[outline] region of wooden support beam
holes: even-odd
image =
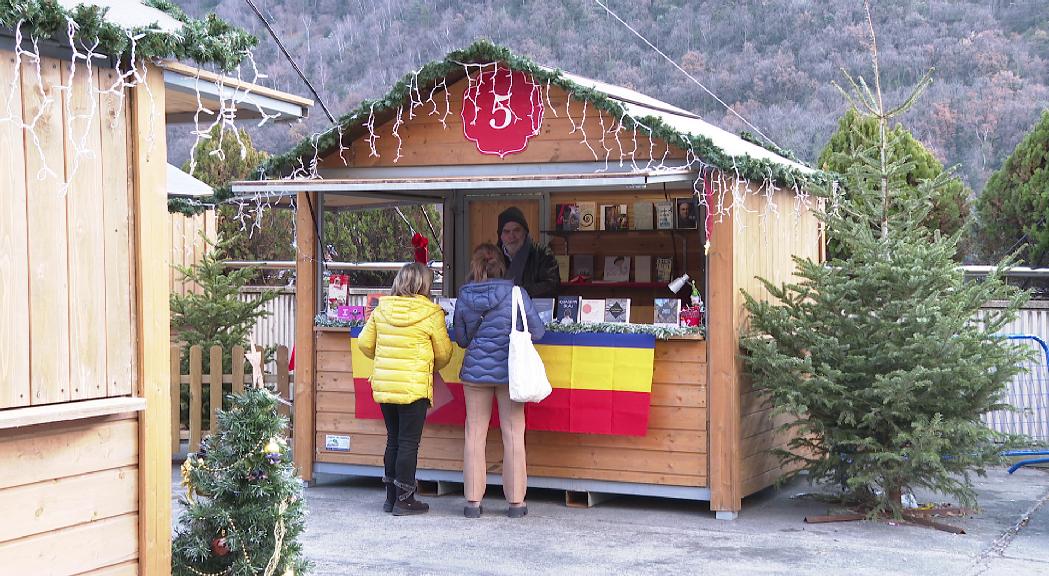
[[[131,90],[131,129],[134,223],[133,249],[136,276],[138,357],[137,368],[138,395],[147,401],[139,420],[139,488],[138,553],[140,574],[169,575],[171,570],[171,424],[169,294],[169,220],[167,212],[166,177],[167,156],[164,113],[165,90],[162,71],[151,64],[142,63],[146,72],[139,86]]]
[[[294,462],[303,480],[308,482],[312,480],[312,471],[315,455],[314,405],[315,401],[314,389],[315,371],[314,318],[317,311],[317,232],[313,214],[317,209],[316,198],[307,199],[308,193],[298,193],[297,198],[296,226],[297,238],[295,344],[296,349],[294,411]],[[350,354],[348,342],[346,354]],[[319,212],[316,217],[321,218]]]
[[[741,507],[741,426],[738,327],[739,319],[735,309],[736,289],[734,278],[734,216],[730,213],[716,220],[712,234],[708,263],[709,268],[708,329],[709,451],[711,510],[718,512],[738,512]]]

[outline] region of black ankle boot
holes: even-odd
[[[397,490],[397,500],[394,505],[392,512],[394,516],[399,516],[423,514],[429,510],[429,505],[414,498],[417,484],[408,485],[395,480],[394,484]]]
[[[393,511],[397,496],[397,489],[392,479],[386,477],[382,478],[386,489],[386,499],[383,505],[383,512],[389,513]]]

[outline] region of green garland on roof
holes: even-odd
[[[798,163],[803,164],[798,158],[793,151],[779,146],[772,142],[761,138],[748,131],[741,131],[739,134],[740,138],[750,143],[754,144],[778,155]]]
[[[413,86],[430,87],[449,74],[462,70],[462,63],[474,63],[501,62],[513,69],[531,74],[537,81],[554,85],[571,94],[573,98],[584,100],[618,118],[623,118],[625,127],[633,130],[635,123],[619,102],[598,91],[580,85],[565,78],[558,69],[553,71],[542,68],[529,59],[513,54],[509,49],[494,44],[487,40],[478,40],[467,48],[449,53],[443,60],[431,62],[422,67],[417,75],[409,74],[395,84],[391,90],[381,99],[362,101],[356,109],[338,119],[338,126],[343,131],[355,124],[362,124],[372,111],[378,112],[393,110],[407,102]],[[753,158],[748,155],[733,157],[727,154],[709,138],[678,132],[656,117],[648,116],[637,120],[651,130],[653,135],[683,149],[692,149],[696,157],[729,173],[737,171],[746,178],[760,182],[770,178],[779,186],[799,186],[811,182],[827,183],[830,179],[822,172],[806,174],[797,169],[766,159]],[[339,130],[333,127],[328,132],[305,139],[285,154],[271,157],[261,167],[268,178],[284,178],[298,167],[309,164],[315,152],[326,154],[338,147]]]
[[[212,64],[224,71],[229,71],[242,61],[246,53],[257,45],[258,38],[210,14],[202,19],[190,18],[177,6],[168,0],[145,0],[144,4],[162,11],[183,23],[180,34],[168,34],[149,27],[135,27],[130,32],[139,37],[135,47],[135,57],[140,58],[172,58],[183,61],[191,60],[201,64]],[[33,37],[54,39],[63,44],[67,42],[67,17],[76,22],[78,27],[74,37],[82,46],[91,47],[98,43],[93,51],[115,57],[130,57],[131,47],[128,33],[122,28],[105,20],[106,8],[79,5],[68,11],[55,0],[0,0],[0,26],[13,28],[22,22],[23,33]]]
[[[209,198],[201,199],[173,198],[168,198],[168,212],[172,214],[176,213],[180,213],[186,216],[194,216],[204,212],[210,208],[213,207]]]
[[[546,330],[550,332],[578,334],[585,333],[634,334],[646,334],[655,336],[659,340],[665,340],[677,337],[698,335],[703,333],[703,327],[686,327],[658,326],[643,324],[613,323],[578,323],[564,324],[554,322],[546,324]],[[315,315],[315,325],[321,327],[359,327],[366,324],[361,320],[345,321],[329,318],[325,313]]]
[[[233,197],[231,185],[227,185],[222,187],[214,188],[213,195],[190,199],[181,197],[168,199],[168,213],[179,213],[189,216],[194,216],[225,202]]]

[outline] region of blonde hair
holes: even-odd
[[[395,296],[410,297],[417,295],[428,296],[431,288],[433,278],[432,271],[422,263],[414,262],[405,265],[398,272],[391,286],[391,295]]]
[[[495,245],[490,243],[482,243],[475,248],[470,263],[470,275],[468,279],[472,281],[481,281],[493,278],[502,278],[506,269],[503,255]]]

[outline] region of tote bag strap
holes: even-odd
[[[514,286],[512,290],[512,313],[511,332],[517,332],[517,323],[518,313],[520,313],[523,324],[522,331],[523,333],[530,334],[523,304],[523,300],[520,287]]]

